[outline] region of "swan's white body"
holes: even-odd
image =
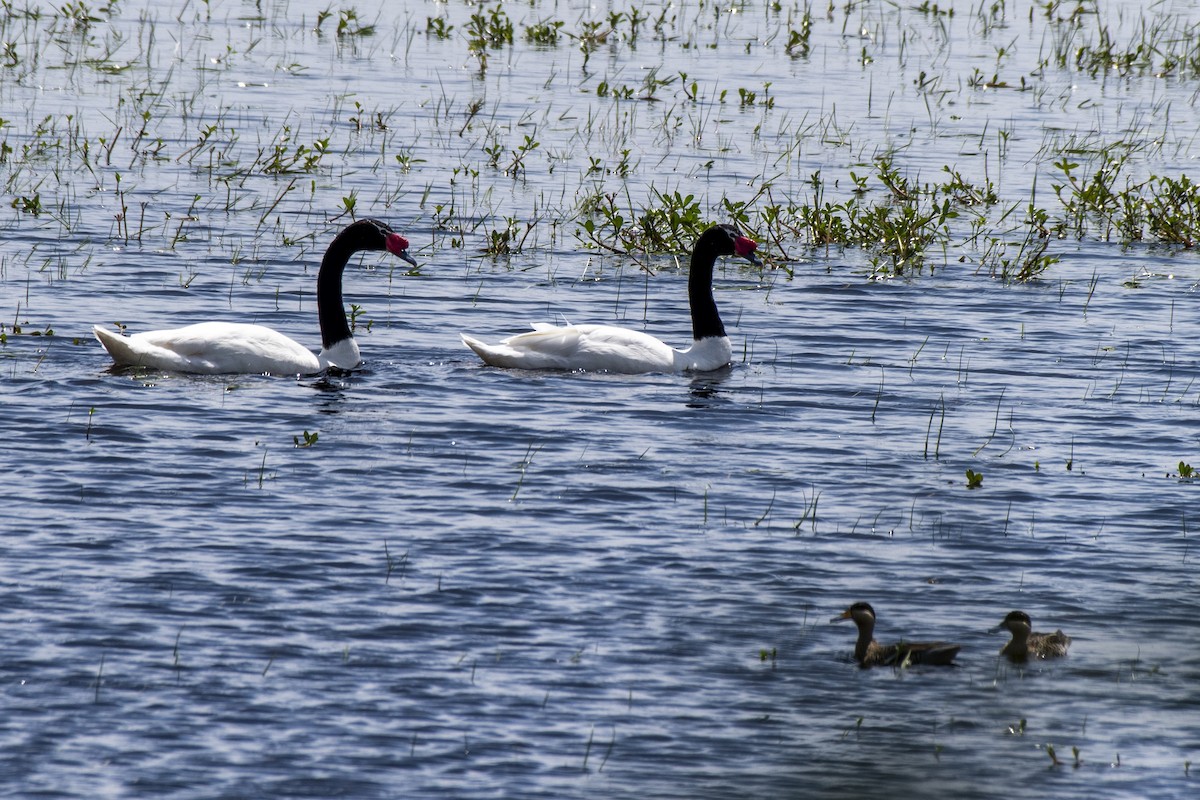
[[[118,364],[197,374],[250,374],[303,375],[319,373],[331,366],[349,370],[360,364],[360,351],[353,338],[343,340],[316,355],[294,340],[270,328],[261,325],[223,322],[204,322],[180,328],[151,331],[125,336],[94,325],[94,334]]]
[[[634,374],[652,372],[710,371],[722,368],[731,362],[732,350],[712,294],[712,276],[716,257],[724,255],[737,255],[757,265],[762,263],[754,254],[756,243],[740,234],[732,225],[715,225],[703,232],[694,246],[689,269],[688,293],[693,333],[692,345],[684,350],[678,350],[643,332],[607,325],[587,324],[561,327],[543,323],[534,323],[533,331],[509,337],[494,346],[462,333],[462,341],[488,364],[502,368],[593,371]]]
[[[317,279],[317,305],[323,348],[317,356],[297,342],[270,328],[261,325],[223,322],[205,322],[179,328],[138,333],[127,337],[95,325],[92,332],[119,365],[200,374],[248,374],[303,375],[319,373],[330,367],[350,370],[360,363],[360,352],[345,317],[341,285],[344,269],[353,253],[365,250],[386,250],[415,265],[415,260],[407,253],[408,241],[379,220],[360,220],[348,226],[335,237],[324,255]]]
[[[597,371],[632,374],[655,372],[711,371],[730,364],[732,352],[730,340],[725,336],[697,339],[687,350],[677,350],[647,333],[613,326],[592,324],[559,327],[544,323],[533,323],[533,331],[512,336],[492,346],[465,334],[461,339],[488,364],[504,368]]]

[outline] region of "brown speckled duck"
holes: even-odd
[[[940,665],[951,665],[961,645],[943,642],[901,642],[882,646],[872,638],[876,617],[872,606],[865,602],[857,602],[829,621],[836,622],[848,619],[853,620],[859,630],[854,655],[862,668],[883,665],[903,667],[913,664]]]
[[[1012,634],[1011,640],[1001,649],[1000,653],[1013,661],[1024,661],[1030,658],[1039,659],[1055,658],[1065,656],[1071,640],[1069,636],[1058,630],[1053,633],[1032,632],[1031,618],[1023,611],[1013,610],[1005,618],[993,631],[1004,629]]]

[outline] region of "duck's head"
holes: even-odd
[[[865,602],[856,602],[839,615],[830,619],[830,623],[834,623],[846,620],[853,620],[857,626],[861,627],[865,625],[873,627],[876,617],[875,613],[871,605]]]
[[[997,627],[992,629],[992,633],[1001,630],[1006,630],[1015,635],[1024,634],[1028,634],[1032,629],[1032,625],[1030,617],[1024,612],[1015,610],[1008,613],[1004,619]]]

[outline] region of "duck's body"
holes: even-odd
[[[515,369],[539,369],[601,371],[632,374],[654,372],[711,371],[729,365],[733,352],[712,294],[712,274],[717,256],[738,255],[757,265],[762,263],[754,254],[756,243],[740,234],[732,225],[716,225],[706,230],[695,243],[690,263],[688,289],[693,326],[693,343],[681,351],[645,333],[616,326],[591,324],[564,326],[536,323],[531,332],[515,335],[493,346],[463,333],[462,340],[489,365]]]
[[[1025,661],[1031,658],[1036,659],[1058,658],[1066,655],[1072,639],[1060,630],[1050,633],[1033,632],[1030,616],[1020,611],[1011,611],[995,630],[1008,630],[1012,636],[999,653],[1013,661]]]
[[[179,328],[150,331],[124,336],[98,326],[93,327],[94,334],[117,364],[196,374],[262,374],[285,375],[315,374],[331,367],[351,370],[361,362],[360,352],[345,317],[341,286],[344,269],[353,253],[365,250],[386,250],[411,263],[416,263],[407,252],[408,242],[384,223],[374,220],[362,220],[348,226],[333,240],[325,254],[318,275],[317,304],[323,349],[316,355],[296,341],[266,326],[245,323],[205,322]]]
[[[881,644],[873,639],[873,634],[876,618],[874,610],[868,603],[860,602],[852,605],[840,615],[832,618],[830,622],[838,622],[849,619],[854,621],[859,631],[854,653],[854,657],[862,667],[885,666],[905,667],[914,664],[950,666],[962,646],[944,642],[902,642],[891,644]]]

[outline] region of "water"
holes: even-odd
[[[864,10],[877,68],[862,68],[859,42],[818,16],[819,59],[784,59],[771,15],[751,7],[722,26],[735,47],[706,48],[708,9],[679,9],[681,41],[615,45],[592,54],[586,80],[575,47],[498,49],[481,79],[461,38],[426,37],[422,20],[444,11],[461,32],[476,7],[413,6],[366,38],[311,34],[318,7],[213,5],[209,22],[130,7],[91,27],[94,49],[120,31],[126,70],[52,69],[65,57],[50,44],[37,68],[2,83],[10,143],[30,144],[43,114],[55,115],[64,144],[45,159],[14,154],[4,166],[12,197],[38,192],[49,214],[9,209],[0,254],[3,432],[0,726],[4,794],[15,797],[834,796],[1182,796],[1199,747],[1195,485],[1172,474],[1197,457],[1200,347],[1190,333],[1200,268],[1191,254],[1068,240],[1042,282],[1004,286],[955,261],[911,281],[867,281],[866,254],[789,250],[791,273],[718,268],[717,296],[738,356],[729,371],[700,376],[523,374],[485,368],[458,341],[459,330],[495,339],[536,320],[619,321],[682,345],[688,333],[685,278],[668,256],[648,259],[653,278],[623,257],[590,255],[555,216],[589,181],[586,147],[612,163],[633,143],[640,165],[626,183],[638,197],[669,186],[715,198],[773,164],[790,192],[817,166],[835,173],[879,140],[920,139],[906,163],[931,172],[958,158],[964,139],[936,127],[1014,124],[1003,180],[1018,198],[1045,164],[1033,156],[1071,114],[1017,92],[953,97],[985,108],[928,115],[910,88],[917,67],[964,75],[989,39],[956,16],[948,56],[927,17]],[[321,380],[113,372],[89,325],[120,320],[135,330],[216,318],[263,322],[317,348],[312,271],[351,189],[359,213],[386,217],[412,239],[422,274],[410,277],[375,255],[347,270],[346,301],[359,305],[364,370]],[[773,80],[775,109],[690,111],[678,100],[617,105],[596,99],[595,81],[634,83],[630,74],[661,61],[729,89]],[[826,620],[860,598],[878,609],[880,640],[926,635],[963,643],[957,669],[859,670],[849,659],[855,632]],[[154,120],[167,157],[142,159],[118,145],[113,162],[73,172],[61,114],[74,113],[96,149],[115,115],[128,138],[137,87],[159,87]],[[823,87],[787,81],[801,74],[853,77],[840,111],[856,119],[846,146],[805,139],[793,164],[777,164],[784,118]],[[1071,125],[1135,137],[1118,119],[1191,92],[1188,82],[1074,78],[1091,98],[1121,97]],[[1004,636],[987,632],[1015,607],[1075,638],[1066,660],[1020,668],[996,660]],[[315,173],[272,175],[246,167],[289,120],[309,144],[328,130],[336,157]],[[179,157],[209,120],[237,118],[238,137],[219,169]],[[532,112],[541,146],[521,180],[486,167],[489,140],[519,147]],[[506,214],[531,221],[545,211],[523,251],[496,263],[478,253]],[[1138,163],[1146,172],[1185,168],[1192,148],[1182,139]],[[883,96],[884,77],[916,129],[861,112]],[[49,8],[36,27],[10,15],[8,41],[52,43]],[[353,130],[353,101],[391,113],[386,130]],[[1009,12],[1023,54],[1043,35],[1022,6]],[[894,75],[901,30],[929,48]],[[487,113],[461,138],[467,100],[483,95]],[[683,134],[653,126],[665,106],[681,108]],[[579,132],[589,113],[606,121],[607,138]],[[575,30],[583,9],[543,8]],[[117,171],[132,214],[119,222]],[[394,155],[408,147],[417,161],[403,174]],[[1065,89],[1053,73],[1041,95]]]

